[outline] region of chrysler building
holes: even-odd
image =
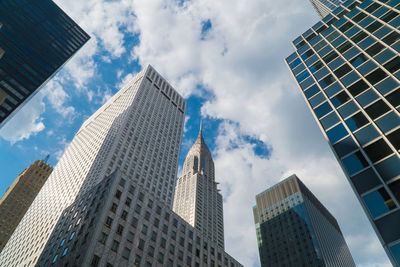
[[[182,176],[178,180],[175,192],[173,210],[190,224],[216,243],[219,247],[224,248],[223,216],[222,197],[217,188],[217,183],[215,179],[214,163],[210,152],[203,138],[201,124],[200,129],[197,139],[188,153],[184,163]]]

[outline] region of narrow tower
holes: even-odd
[[[0,232],[0,252],[1,252],[28,209],[47,180],[53,169],[50,165],[48,165],[46,160],[37,160],[19,174],[13,183],[6,191],[0,200],[0,218],[2,229]]]
[[[219,247],[224,248],[223,215],[222,200],[222,196],[219,192],[215,178],[214,163],[210,152],[204,140],[202,133],[202,127],[200,124],[200,130],[197,138],[194,144],[188,153],[184,163],[182,176],[178,180],[175,192],[173,210],[191,225],[200,231],[206,236],[216,243]]]

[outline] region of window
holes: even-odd
[[[368,143],[376,138],[380,136],[377,130],[371,125],[369,125],[367,126],[355,133],[355,135],[357,139],[361,145],[364,145]]]
[[[400,90],[398,90],[394,91],[395,92],[389,94],[386,98],[390,103],[391,104],[395,107],[398,107],[396,106],[400,105]]]
[[[115,198],[120,199],[121,198],[122,192],[119,190],[117,190],[115,196]]]
[[[362,53],[360,54],[354,58],[350,60],[350,62],[354,67],[358,67],[359,66],[368,60],[368,58]]]
[[[359,110],[357,106],[354,102],[355,101],[351,101],[345,104],[341,107],[338,110],[339,114],[344,118],[346,118],[350,115],[354,113]]]
[[[325,103],[321,105],[314,109],[314,111],[317,117],[320,118],[322,117],[331,111],[332,109],[328,102],[325,102]]]
[[[117,252],[119,246],[119,242],[115,240],[114,239],[111,247],[111,249],[112,251]]]
[[[323,63],[322,65],[321,61],[318,61],[308,69],[312,70],[310,71],[314,73],[315,72],[323,67]]]
[[[120,224],[119,224],[117,229],[116,234],[121,235],[122,235],[124,227]]]
[[[376,162],[389,155],[393,152],[387,144],[383,139],[381,139],[371,144],[364,148],[365,151],[371,160],[372,162]]]
[[[367,107],[365,110],[369,116],[373,119],[375,119],[382,115],[391,109],[381,100],[380,100]]]
[[[131,250],[127,248],[127,247],[125,247],[122,253],[122,257],[125,259],[129,259],[130,251]]]
[[[127,197],[125,203],[126,206],[130,207],[131,203],[132,199],[131,201],[131,198]]]
[[[131,225],[135,228],[136,228],[138,223],[138,219],[135,217],[133,217],[131,223]]]
[[[106,233],[102,232],[100,237],[99,241],[101,244],[105,244],[106,243],[107,237],[108,235]]]
[[[355,35],[350,39],[356,43],[360,42],[361,41],[368,36],[365,32],[361,31],[360,32]]]
[[[72,240],[74,238],[75,234],[75,232],[73,232],[70,237],[69,240]]]
[[[391,254],[392,254],[395,259],[398,265],[399,263],[400,265],[400,243],[396,244],[390,247]]]
[[[400,39],[400,34],[397,33],[397,32],[393,32],[391,33],[387,36],[382,39],[382,41],[389,45],[393,44],[394,43],[398,40]]]
[[[164,254],[160,252],[159,251],[158,258],[157,259],[159,263],[163,263],[164,258]]]
[[[400,174],[400,159],[396,156],[398,155],[394,155],[387,159],[386,159],[375,166],[378,172],[386,182],[393,178]]]
[[[399,202],[400,200],[400,180],[398,180],[394,182],[390,184],[389,183],[389,187],[395,197]]]
[[[59,254],[56,254],[53,259],[52,263],[55,263],[57,261],[58,255]]]
[[[359,194],[362,194],[367,191],[381,184],[381,183],[378,177],[371,167],[368,169],[356,175],[351,178],[352,181],[354,186]]]
[[[339,119],[335,112],[331,112],[330,114],[326,116],[322,119],[320,120],[322,125],[324,129],[328,129],[329,128],[338,122],[339,122]]]
[[[354,96],[356,96],[367,89],[369,87],[363,80],[359,80],[359,81],[347,88],[350,93]]]
[[[100,261],[100,257],[96,255],[94,255],[91,262],[90,266],[92,267],[96,267],[98,266]]]
[[[323,60],[326,63],[328,63],[335,59],[338,55],[335,51],[332,51],[324,57]]]
[[[331,99],[332,104],[336,107],[337,107],[343,104],[349,100],[350,98],[346,92],[344,91],[342,91],[342,92],[338,94]]]
[[[345,75],[351,71],[352,70],[350,66],[346,64],[343,65],[343,66],[334,71],[335,75],[339,78]]]
[[[381,69],[377,69],[365,77],[371,84],[375,84],[387,77],[387,74]]]
[[[345,121],[347,125],[351,131],[354,131],[360,128],[365,125],[369,122],[367,118],[360,112],[356,113],[356,114],[349,118]]]
[[[69,247],[65,248],[61,256],[63,257],[67,254],[68,250],[68,248]]]
[[[400,69],[400,57],[395,57],[395,58],[388,62],[389,63],[384,64],[385,69],[387,69],[390,73],[394,73],[395,72],[399,69]]]
[[[344,156],[353,151],[357,149],[358,147],[357,145],[351,137],[350,136],[346,138],[334,145],[334,149],[338,155],[340,157]]]
[[[364,168],[368,166],[368,163],[360,151],[357,151],[357,152],[343,159],[342,160],[343,164],[345,167],[349,175],[351,176]]]
[[[377,190],[364,196],[363,199],[365,203],[373,218],[375,218],[388,212],[396,207],[393,201],[387,192],[384,188],[381,188]]]
[[[111,209],[110,209],[114,214],[116,212],[117,208],[117,204],[113,203]]]
[[[385,94],[391,91],[399,86],[399,83],[390,77],[388,77],[388,78],[384,80],[375,86],[378,91],[384,95]]]
[[[378,95],[371,89],[369,89],[362,94],[356,97],[357,101],[361,106],[365,106],[369,104],[378,98]]]
[[[134,238],[134,233],[130,231],[129,231],[127,235],[127,241],[131,243],[133,242]]]
[[[140,266],[141,260],[141,256],[140,255],[136,255],[134,263],[136,266]]]
[[[143,250],[145,245],[145,241],[143,239],[139,239],[138,248],[142,250]]]
[[[105,225],[106,227],[111,228],[113,220],[111,217],[107,217]]]
[[[393,112],[389,112],[391,113],[385,115],[376,121],[376,122],[379,127],[383,132],[387,132],[400,125],[400,117]],[[396,148],[399,149],[400,149],[400,147]]]
[[[128,219],[127,218],[128,212],[124,210],[123,212],[122,210],[121,218],[124,220]]]

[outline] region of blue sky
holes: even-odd
[[[0,161],[2,172],[0,192],[4,192],[20,172],[36,159],[42,159],[50,153],[50,163],[54,165],[83,122],[125,83],[145,66],[151,63],[187,100],[186,124],[182,142],[181,164],[195,139],[202,119],[205,139],[212,152],[216,167],[216,178],[220,185],[224,199],[225,242],[227,251],[246,266],[259,266],[258,252],[251,208],[255,202],[254,196],[280,180],[296,173],[338,220],[357,266],[390,266],[386,256],[332,153],[312,117],[296,85],[284,63],[284,58],[293,52],[290,42],[319,20],[308,0],[267,0],[239,1],[223,0],[218,1],[204,0],[181,1],[169,0],[116,0],[112,1],[94,0],[55,0],[57,4],[71,16],[92,38],[59,72],[0,132]]]

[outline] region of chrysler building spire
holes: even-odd
[[[217,184],[215,181],[215,175],[214,164],[211,153],[204,140],[202,129],[202,123],[200,123],[199,133],[195,142],[188,153],[184,163],[182,176],[178,180],[175,192],[173,210],[190,224],[202,232],[206,236],[217,243],[219,247],[224,248],[223,222],[222,196],[217,188]]]
[[[202,132],[202,123],[200,123],[200,127],[198,136],[195,142],[192,147],[189,151],[185,160],[183,167],[183,175],[192,175],[198,173],[204,174],[203,175],[212,181],[215,181],[215,176],[214,163],[210,152],[208,147],[205,142]]]

